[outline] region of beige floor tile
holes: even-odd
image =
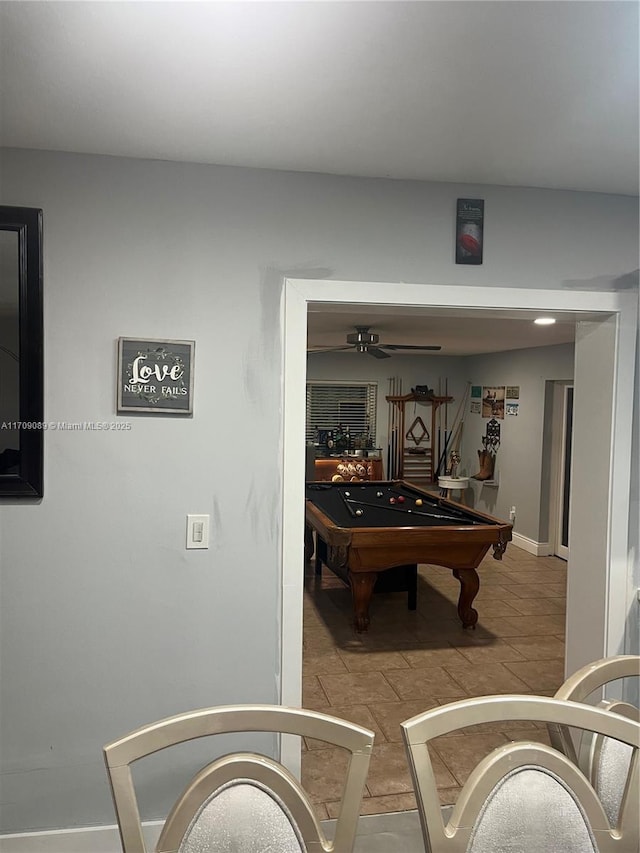
[[[361,815],[381,814],[404,811],[411,811],[417,808],[415,797],[413,793],[404,793],[400,794],[393,794],[376,797],[372,797],[368,796],[363,799],[360,811]],[[340,805],[339,801],[325,804],[330,818],[335,819],[338,817]]]
[[[441,806],[453,805],[456,803],[461,789],[458,787],[454,787],[446,788],[438,787],[438,793]]]
[[[377,671],[381,671],[385,669],[396,669],[410,666],[400,652],[389,652],[364,649],[359,652],[354,651],[340,650],[339,655],[347,671],[352,672]]]
[[[439,704],[435,701],[422,698],[403,701],[378,703],[370,709],[386,739],[391,742],[401,742],[402,738],[400,723]]]
[[[355,723],[371,730],[375,733],[376,738],[375,742],[383,741],[386,739],[383,731],[368,706],[364,705],[346,705],[344,706],[331,706],[330,708],[324,709],[324,713]],[[322,741],[312,738],[305,738],[306,745],[308,749],[324,749],[328,748],[327,742]]]
[[[422,644],[421,648],[402,651],[402,655],[411,667],[418,668],[423,668],[443,666],[448,663],[463,662],[464,660],[458,650],[447,643],[446,645],[442,643],[432,642]]]
[[[411,811],[416,809],[417,805],[414,793],[406,793],[386,795],[375,797],[369,797],[363,800],[361,810],[361,815],[379,814],[403,811]]]
[[[509,602],[511,608],[515,611],[515,615],[540,615],[565,614],[566,604],[564,598],[543,598],[539,599],[525,598],[520,598]]]
[[[313,675],[303,675],[302,682],[302,706],[308,709],[326,711],[330,703],[318,680],[317,676]]]
[[[459,785],[463,785],[471,772],[481,759],[495,748],[505,744],[508,739],[501,733],[484,733],[468,735],[462,738],[456,737],[439,738],[433,742],[433,746],[449,771],[453,774]]]
[[[512,601],[494,600],[488,597],[482,597],[478,596],[474,601],[473,605],[478,612],[481,618],[488,617],[516,616],[521,615],[512,605]]]
[[[524,656],[506,641],[498,639],[491,640],[479,640],[474,643],[466,642],[457,646],[458,653],[464,657],[465,661],[476,665],[480,664],[482,665],[489,662],[498,663],[506,661],[515,661],[524,660]]]
[[[552,659],[552,660],[512,662],[505,663],[506,667],[525,683],[531,689],[536,691],[551,690],[556,691],[562,684],[564,680],[564,662],[560,659]]]
[[[498,663],[487,663],[480,666],[470,663],[459,665],[449,665],[445,668],[451,676],[466,692],[468,696],[476,696],[509,693],[520,693],[529,689],[528,685],[506,668],[506,664]]]
[[[515,630],[518,634],[510,634],[513,636],[556,635],[564,632],[566,619],[565,614],[552,614],[548,615],[508,617],[503,620],[511,631]]]
[[[524,598],[544,598],[548,597],[552,598],[563,597],[566,595],[566,588],[565,584],[549,583],[544,584],[515,584],[512,588],[513,592],[519,597]]]
[[[367,781],[367,788],[372,797],[381,796],[387,794],[412,793],[413,788],[404,747],[401,743],[383,743],[378,746],[374,745]],[[457,783],[440,759],[436,757],[434,768],[437,784],[443,787],[455,787]]]
[[[441,700],[452,700],[458,698],[463,698],[467,696],[466,692],[457,682],[452,679],[447,670],[442,667],[429,667],[427,668],[389,671],[385,672],[386,678],[401,699],[410,699],[421,698]]]
[[[343,660],[338,653],[332,648],[323,653],[317,650],[305,652],[303,656],[303,668],[306,675],[315,675],[327,673],[347,672],[347,668]]]
[[[301,773],[301,782],[303,787],[309,794],[314,803],[323,803],[339,800],[342,796],[349,757],[348,751],[340,748],[310,750],[302,754]]]
[[[564,660],[565,646],[564,639],[560,639],[555,636],[525,636],[510,637],[508,641],[510,645],[518,651],[525,658],[529,660],[548,660],[559,658]]]
[[[366,672],[364,673],[351,673],[331,675],[319,675],[318,679],[331,705],[342,706],[350,704],[372,704],[384,701],[394,701],[399,698],[381,672]]]

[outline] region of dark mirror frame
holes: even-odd
[[[18,473],[0,474],[0,497],[10,496],[43,497],[43,445],[44,427],[43,348],[43,264],[42,241],[42,210],[34,208],[0,206],[0,230],[18,232],[19,344],[19,422],[33,424],[34,428],[20,428],[20,461]]]

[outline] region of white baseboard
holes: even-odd
[[[0,853],[123,853],[117,827],[117,825],[70,829],[0,835]],[[163,821],[150,821],[143,824],[145,840],[148,849],[153,849],[158,839]]]
[[[512,545],[518,547],[527,552],[536,556],[547,556],[552,555],[553,551],[550,543],[546,542],[538,542],[515,532],[512,535]]]

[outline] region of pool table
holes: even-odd
[[[494,558],[500,560],[512,535],[512,525],[422,489],[405,481],[380,481],[366,483],[332,482],[310,482],[306,483],[305,538],[305,557],[310,561],[314,548],[312,530],[315,534],[316,569],[322,562],[349,584],[352,592],[354,622],[357,632],[367,631],[369,624],[369,604],[379,574],[396,568],[409,583],[412,569],[414,586],[418,562],[449,567],[460,583],[458,614],[464,627],[474,627],[479,615],[471,605],[479,589],[479,579],[476,569],[491,546]],[[413,595],[409,584],[409,609],[415,609],[415,585]]]

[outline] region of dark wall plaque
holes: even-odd
[[[484,199],[457,199],[456,226],[456,264],[478,265],[482,264],[483,252],[483,237]]]
[[[173,414],[193,414],[193,363],[195,342],[191,341],[168,341],[152,339],[138,339],[120,338],[118,342],[117,393],[117,412],[147,412]]]

